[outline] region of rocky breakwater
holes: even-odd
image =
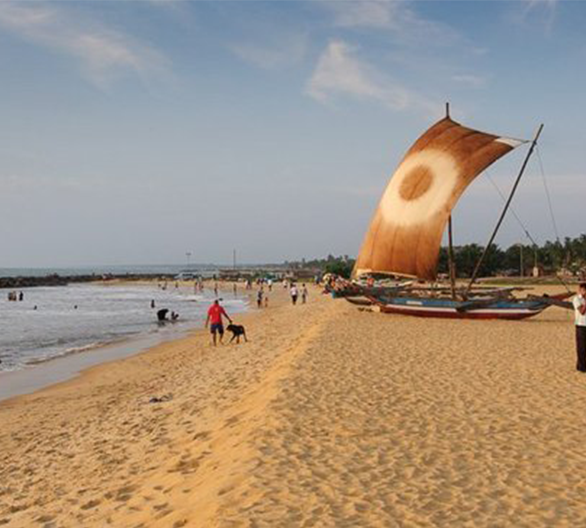
[[[42,286],[63,286],[72,283],[78,283],[115,280],[142,280],[149,279],[172,280],[173,275],[149,274],[98,274],[76,275],[67,276],[54,274],[43,276],[0,277],[0,288],[20,288]]]

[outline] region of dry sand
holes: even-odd
[[[278,288],[269,309],[243,316],[251,341],[246,345],[211,348],[208,336],[201,332],[134,357],[95,368],[75,380],[0,404],[0,524],[12,526],[78,527],[83,526],[147,527],[412,526],[586,526],[586,377],[576,372],[571,314],[555,308],[530,321],[516,322],[430,320],[366,312],[311,291],[310,303],[293,308],[284,302],[284,292]],[[150,396],[173,395],[171,400],[150,405]]]

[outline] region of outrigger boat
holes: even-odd
[[[543,128],[541,124],[532,141],[497,224],[476,266],[468,284],[457,288],[453,252],[451,211],[469,184],[484,170],[501,157],[528,141],[499,136],[467,128],[452,120],[449,115],[449,105],[446,105],[446,116],[426,131],[410,148],[387,185],[365,237],[353,271],[354,282],[336,293],[340,297],[377,304],[382,312],[429,317],[501,319],[521,319],[537,315],[551,305],[567,307],[569,303],[563,301],[571,294],[566,292],[551,297],[530,295],[520,298],[514,295],[525,288],[488,288],[475,285],[482,263],[499,230]],[[447,225],[450,287],[435,286],[441,241]],[[375,274],[406,278],[412,281],[389,288],[365,287],[359,284],[360,279]],[[433,283],[428,287],[414,286],[413,279]]]

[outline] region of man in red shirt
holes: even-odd
[[[219,333],[220,337],[220,343],[222,343],[224,331],[222,319],[222,316],[226,317],[231,324],[233,322],[224,309],[219,303],[219,300],[215,300],[208,310],[205,326],[207,328],[209,323],[211,323],[210,327],[213,338],[213,345],[216,346],[216,333]]]

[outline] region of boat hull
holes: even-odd
[[[371,300],[365,297],[345,297],[345,300],[350,303],[355,305],[362,306],[370,306],[374,303]]]
[[[542,312],[549,305],[538,301],[513,300],[499,301],[483,306],[466,309],[468,303],[464,302],[441,299],[427,299],[402,297],[387,299],[372,298],[373,302],[379,306],[381,312],[424,317],[460,319],[492,319],[519,320],[535,316]]]

